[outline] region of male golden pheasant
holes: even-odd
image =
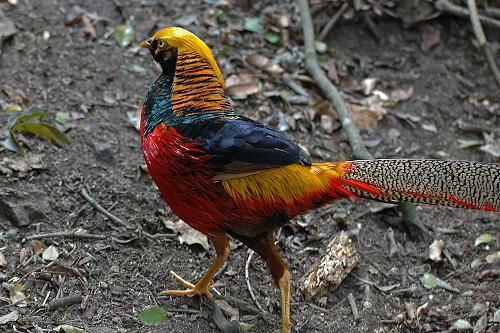
[[[209,288],[213,281],[213,276],[222,266],[228,257],[230,249],[226,234],[233,236],[261,255],[266,262],[281,293],[282,332],[290,332],[290,274],[274,243],[273,231],[294,217],[338,199],[361,197],[387,202],[413,202],[496,211],[500,208],[500,165],[461,161],[415,160],[384,160],[313,163],[304,151],[282,134],[235,112],[224,91],[224,79],[209,47],[193,33],[179,27],[169,27],[159,31],[140,45],[149,49],[154,59],[162,67],[162,73],[149,89],[142,111],[140,134],[144,156],[150,174],[168,205],[187,224],[208,236],[216,250],[217,257],[204,276],[194,285],[184,280],[171,271],[177,281],[185,286],[187,290],[166,290],[164,294],[174,296],[211,295]]]

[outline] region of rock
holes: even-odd
[[[23,227],[42,219],[44,215],[43,211],[47,208],[46,194],[38,191],[29,192],[20,191],[8,188],[0,189],[0,216],[2,216],[9,221],[16,227]]]
[[[95,156],[98,161],[106,162],[109,163],[113,161],[113,152],[110,144],[108,143],[100,143],[100,142],[94,144],[95,152]]]

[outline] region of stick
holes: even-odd
[[[373,157],[367,150],[364,145],[358,130],[353,121],[350,112],[347,108],[343,99],[338,90],[327,77],[320,67],[318,63],[314,45],[315,38],[314,35],[314,30],[309,8],[308,0],[297,0],[301,14],[303,27],[304,39],[304,49],[305,66],[307,70],[313,77],[317,84],[326,96],[335,109],[342,125],[343,130],[347,137],[356,159],[373,159]],[[399,206],[403,216],[404,221],[415,225],[421,230],[427,231],[419,219],[414,205],[406,203]]]
[[[461,6],[455,5],[451,3],[447,0],[437,0],[434,5],[437,9],[447,13],[462,17],[469,17],[470,15],[469,11]],[[500,28],[500,21],[487,16],[481,15],[476,15],[483,23],[492,27]]]
[[[261,312],[265,313],[265,312],[257,300],[250,283],[249,272],[249,270],[250,262],[254,253],[251,249],[247,260],[245,266],[245,279],[247,286],[247,288],[253,301],[258,308]]]
[[[61,307],[66,307],[74,304],[78,304],[82,302],[82,295],[80,294],[74,294],[76,295],[71,295],[64,297],[56,299],[48,303],[48,306],[49,310],[53,310],[57,309]]]
[[[348,301],[350,305],[353,316],[354,317],[354,321],[357,321],[359,318],[359,314],[354,298],[352,293],[349,293],[348,296]]]
[[[100,239],[104,239],[108,238],[107,236],[103,235],[91,234],[83,233],[76,231],[71,231],[69,232],[59,232],[40,234],[33,235],[25,237],[27,241],[28,240],[38,239],[49,238],[63,237],[64,238],[79,238]]]
[[[119,225],[128,229],[134,228],[128,225],[124,222],[124,221],[117,217],[112,214],[96,202],[88,193],[85,189],[86,188],[82,188],[81,193],[84,199],[85,199],[96,209],[104,215],[111,221]]]
[[[500,89],[500,72],[496,64],[492,51],[488,42],[485,36],[483,29],[479,20],[478,15],[477,8],[475,0],[468,0],[468,6],[470,14],[470,18],[472,25],[474,33],[478,41],[479,45],[483,51],[486,61],[489,67],[493,74],[495,81]]]
[[[320,33],[318,37],[318,40],[323,41],[334,26],[340,18],[349,7],[349,3],[348,2],[344,2],[342,6],[338,9],[332,17],[324,27]]]

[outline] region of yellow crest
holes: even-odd
[[[167,44],[177,48],[179,52],[188,51],[192,51],[196,52],[204,59],[205,59],[212,68],[220,83],[224,88],[224,79],[211,50],[201,39],[191,32],[185,29],[178,27],[169,27],[158,31],[153,35],[152,40],[164,40]]]

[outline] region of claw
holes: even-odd
[[[214,282],[210,279],[207,281],[203,278],[198,281],[195,285],[185,280],[174,272],[170,271],[169,273],[175,278],[178,283],[186,287],[186,290],[166,290],[160,293],[159,296],[177,296],[175,297],[187,296],[204,295],[210,300],[212,299],[212,295],[209,289],[210,285]]]

